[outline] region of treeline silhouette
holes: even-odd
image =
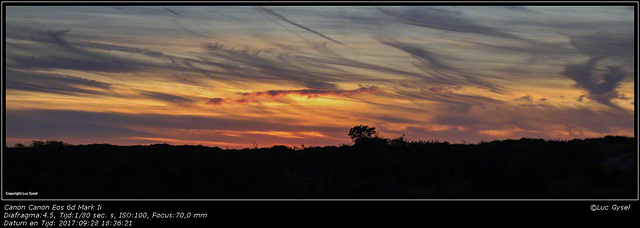
[[[87,199],[104,198],[187,198],[210,199],[233,198],[300,198],[307,199],[340,198],[393,199],[397,198],[492,199],[506,198],[511,199],[553,198],[568,199],[624,199],[637,197],[636,138],[612,136],[602,138],[555,141],[528,138],[467,144],[453,144],[446,142],[407,141],[403,136],[393,139],[380,138],[373,128],[362,126],[353,127],[349,134],[355,143],[351,145],[297,148],[274,146],[269,148],[223,149],[216,147],[159,144],[144,146],[119,146],[106,144],[72,145],[58,141],[35,141],[30,146],[18,145],[3,150],[4,191],[35,191],[39,194],[28,198],[83,198]]]

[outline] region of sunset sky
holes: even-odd
[[[309,7],[287,6],[214,6],[88,6],[6,6],[6,75],[6,143],[11,146],[17,143],[30,144],[32,140],[59,140],[73,144],[105,143],[127,145],[164,143],[215,146],[226,148],[266,147],[274,145],[317,146],[349,144],[348,129],[359,124],[374,126],[382,137],[392,138],[405,134],[408,139],[449,141],[453,143],[527,138],[560,139],[587,138],[614,135],[634,136],[634,33],[634,7],[514,6],[404,6],[319,6]]]

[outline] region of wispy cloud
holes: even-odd
[[[329,67],[325,68],[304,62],[298,56],[280,55],[270,55],[259,50],[246,49],[240,50],[231,47],[229,48],[220,43],[207,43],[204,48],[210,53],[210,57],[214,58],[228,65],[235,66],[235,68],[225,68],[236,76],[245,77],[255,80],[260,80],[281,79],[293,81],[308,81],[311,77],[319,81],[325,79],[333,79],[343,75]]]
[[[540,13],[536,11],[531,9],[530,7],[516,6],[504,6],[503,8],[510,10],[521,12],[528,13],[538,14]]]
[[[464,84],[471,84],[484,87],[495,92],[500,92],[505,90],[499,86],[489,83],[481,79],[483,77],[475,73],[469,73],[454,67],[444,62],[445,58],[423,47],[394,40],[379,38],[375,39],[384,44],[401,50],[407,53],[420,62],[420,64],[413,64],[417,67],[425,72],[428,79],[430,81],[443,84],[455,85]]]
[[[8,33],[9,37],[20,42],[33,43],[30,45],[10,48],[7,53],[7,67],[11,69],[32,70],[55,70],[59,69],[91,72],[120,73],[164,71],[180,72],[172,75],[185,75],[185,73],[198,73],[210,78],[225,79],[229,72],[237,69],[236,64],[213,61],[209,61],[192,56],[178,56],[147,48],[141,48],[131,44],[111,44],[102,42],[98,39],[90,42],[74,37],[69,30],[61,30],[43,31],[26,26],[14,29]],[[187,78],[183,76],[171,78],[169,73],[161,80],[173,80],[195,84],[200,84],[201,77],[196,78],[192,77]],[[145,77],[143,73],[139,77]]]
[[[260,98],[265,97],[271,99],[283,97],[293,95],[305,97],[309,99],[327,96],[354,96],[359,94],[368,93],[374,93],[380,90],[376,87],[373,86],[369,87],[362,87],[357,89],[351,90],[325,90],[313,89],[291,90],[274,90],[239,93],[245,98],[207,98],[204,104],[207,105],[217,106],[225,104],[245,104]]]
[[[112,51],[112,50],[130,53],[141,54],[145,56],[156,58],[167,57],[172,57],[160,51],[143,48],[132,47],[119,45],[99,43],[97,42],[88,42],[81,41],[74,43],[78,46],[88,48],[93,48],[106,51]]]
[[[123,62],[115,62],[107,60],[94,59],[71,58],[55,56],[42,57],[24,56],[13,56],[9,58],[13,63],[8,65],[12,67],[24,69],[68,69],[86,71],[113,72],[129,72],[137,70],[137,67],[128,64]]]
[[[248,103],[252,101],[251,99],[241,98],[234,99],[232,98],[207,98],[205,103],[204,104],[206,105],[217,106],[225,104],[244,104]]]
[[[161,92],[149,91],[140,91],[140,94],[146,97],[148,97],[154,99],[159,100],[170,103],[177,104],[184,104],[194,102],[194,100],[193,99],[175,95],[170,94]]]
[[[378,8],[379,11],[394,18],[400,22],[422,27],[442,30],[466,33],[478,34],[496,37],[514,39],[523,39],[519,37],[495,28],[481,25],[469,19],[465,18],[463,14],[457,11],[451,10],[441,7],[404,7],[399,9],[387,8]]]
[[[328,90],[337,90],[338,88],[338,86],[334,84],[329,82],[315,81],[308,81],[304,83],[304,86],[311,89]]]
[[[205,103],[205,105],[220,105],[224,103],[226,99],[222,98],[209,98]]]
[[[264,145],[313,139],[314,143],[330,145],[349,141],[345,133],[353,124],[370,123],[386,133],[405,134],[415,139],[479,139],[483,137],[523,137],[568,138],[616,134],[633,135],[633,117],[630,112],[635,99],[633,95],[634,53],[633,7],[383,7],[351,7],[289,8],[153,6],[149,7],[60,7],[7,7],[6,44],[7,133],[12,139],[64,135],[72,139],[91,137],[112,139],[116,142],[150,142],[156,139],[174,143],[211,141],[245,146],[252,138]],[[316,137],[302,132],[317,132]]]
[[[604,105],[616,108],[620,108],[611,102],[612,99],[618,97],[618,92],[616,89],[621,81],[623,81],[628,74],[618,67],[607,66],[606,73],[599,74],[595,73],[596,65],[602,59],[598,57],[594,57],[583,64],[573,64],[567,65],[561,74],[575,81],[577,87],[587,90],[589,93],[589,98],[595,100]]]
[[[201,37],[209,39],[213,37],[206,35],[200,32],[194,31],[196,30],[191,29],[182,23],[182,20],[187,18],[186,16],[173,10],[163,6],[162,8],[166,11],[172,14],[177,17],[172,20],[174,24],[175,25],[182,30],[194,35]]]
[[[177,16],[181,17],[183,16],[179,13],[175,12],[175,11],[163,6],[164,9],[169,12]]]
[[[10,37],[27,41],[34,41],[45,46],[45,50],[56,50],[53,52],[46,52],[32,53],[32,55],[26,55],[10,52],[8,52],[7,59],[11,61],[6,64],[10,67],[24,69],[67,69],[106,72],[132,72],[141,69],[135,64],[137,62],[81,48],[68,41],[63,37],[71,31],[70,29],[62,30],[43,31],[33,30],[26,28],[21,28],[10,32]]]
[[[585,35],[569,35],[570,40],[570,44],[582,53],[593,58],[609,58],[616,59],[625,63],[626,64],[633,64],[634,50],[634,35],[632,31],[627,32],[623,31],[621,32],[609,31],[607,32],[601,32]]]
[[[290,24],[308,31],[313,33],[323,38],[338,44],[343,45],[344,45],[342,42],[338,41],[327,36],[319,32],[309,28],[290,20],[287,18],[277,13],[272,10],[265,7],[259,7],[260,10],[268,14],[276,17]]]
[[[531,102],[533,101],[533,97],[530,95],[527,95],[523,96],[519,98],[514,99],[514,101],[518,101]]]
[[[474,107],[482,107],[493,104],[499,104],[504,102],[490,97],[479,95],[474,95],[464,94],[461,90],[461,86],[433,86],[425,87],[418,84],[416,85],[406,85],[401,89],[395,89],[395,94],[391,94],[386,96],[395,97],[405,100],[430,101],[439,103],[437,110],[434,108],[431,109],[432,111],[447,110],[463,113],[469,112]]]
[[[40,92],[71,95],[84,95],[107,94],[111,89],[111,84],[94,80],[74,76],[51,73],[41,73],[33,72],[25,73],[25,72],[7,69],[6,74],[7,72],[6,88],[10,90],[17,90],[35,92]]]
[[[334,91],[322,90],[313,90],[309,89],[301,90],[275,90],[261,91],[246,93],[241,93],[241,95],[248,97],[261,97],[263,96],[272,98],[281,97],[289,95],[296,95],[305,97],[310,98],[316,98],[320,96],[346,96],[355,95],[363,93],[372,93],[378,91],[377,87],[371,86],[373,87],[364,87],[352,90],[338,90]]]
[[[405,43],[394,40],[377,38],[378,41],[386,45],[396,48],[405,52],[409,54],[424,64],[428,67],[437,68],[443,70],[455,70],[449,65],[444,63],[441,56],[439,56],[433,52],[426,49],[426,48],[415,45]]]

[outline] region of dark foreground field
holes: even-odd
[[[3,149],[3,192],[38,192],[38,196],[22,196],[17,198],[27,199],[110,198],[201,199],[302,198],[306,199],[347,198],[383,199],[392,198],[496,199],[500,198],[519,199],[543,198],[608,199],[623,199],[636,198],[636,139],[609,136],[604,138],[566,141],[547,141],[535,139],[496,141],[470,145],[439,143],[372,140],[349,146],[314,147],[294,150],[283,146],[258,149],[228,150],[199,146],[174,146],[163,144],[144,146],[85,145],[71,146],[57,142],[37,143],[28,147]]]

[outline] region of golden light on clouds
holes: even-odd
[[[360,124],[375,126],[382,135],[392,137],[404,134],[413,140],[434,139],[456,142],[527,137],[565,139],[618,135],[635,136],[633,113],[635,107],[633,11],[623,7],[533,7],[521,11],[499,7],[439,7],[436,14],[433,7],[266,7],[179,7],[179,16],[160,7],[91,7],[81,8],[32,6],[28,7],[7,7],[6,76],[7,144],[26,143],[31,139],[63,138],[71,143],[154,143],[218,145],[235,148],[281,144],[334,145],[349,143],[348,128]]]

